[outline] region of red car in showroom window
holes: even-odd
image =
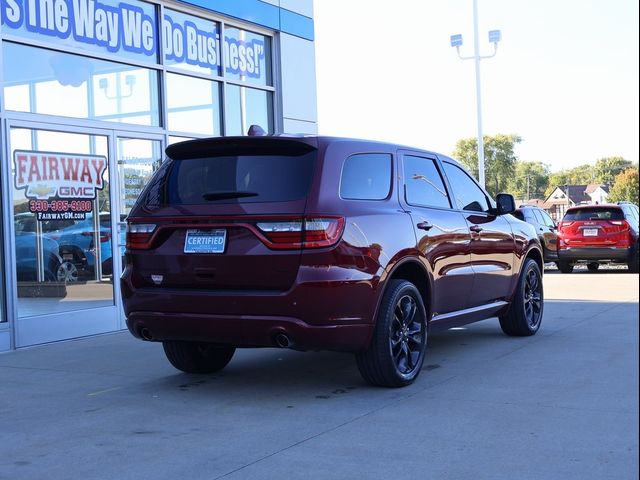
[[[558,258],[558,268],[564,273],[572,273],[575,264],[581,263],[586,265],[590,271],[597,271],[601,263],[619,263],[626,264],[630,272],[637,273],[639,268],[638,245],[639,238],[638,225],[638,207],[630,203],[622,202],[617,204],[583,205],[573,207],[568,209],[559,225]]]
[[[320,136],[260,136],[201,139],[168,146],[166,160],[138,199],[128,218],[127,260],[121,283],[128,328],[139,339],[162,342],[168,361],[184,372],[212,372],[224,368],[238,347],[270,347],[354,352],[361,375],[371,384],[394,387],[411,384],[421,371],[429,333],[497,316],[506,335],[533,335],[538,331],[543,315],[542,250],[534,228],[510,215],[515,209],[513,196],[501,193],[495,202],[458,163],[442,155],[391,144]]]

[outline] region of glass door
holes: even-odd
[[[46,126],[39,127],[32,124],[20,124],[16,122],[8,126],[12,183],[12,206],[13,222],[8,222],[12,241],[14,308],[16,315],[16,347],[24,346],[112,331],[119,329],[114,288],[114,251],[111,216],[112,204],[111,180],[109,164],[111,133],[100,131],[58,131]]]
[[[115,251],[119,252],[118,258],[119,274],[123,271],[126,265],[125,250],[126,218],[137,199],[153,174],[159,167],[163,159],[163,141],[161,136],[130,137],[123,133],[117,136],[117,157],[118,193],[117,198],[118,203],[117,234],[115,238]],[[125,321],[123,312],[121,312],[121,326],[125,329]]]

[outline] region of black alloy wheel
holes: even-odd
[[[528,336],[536,334],[541,323],[544,307],[544,298],[543,291],[542,274],[538,265],[533,259],[529,258],[525,261],[518,283],[515,295],[509,310],[506,315],[499,317],[501,327],[504,333],[511,336]]]
[[[531,329],[537,328],[542,316],[542,281],[539,273],[540,272],[530,268],[526,276],[524,291],[524,304],[525,314],[528,325]]]
[[[372,339],[367,350],[356,355],[357,365],[364,379],[374,385],[386,387],[401,387],[411,384],[420,373],[425,356],[428,334],[425,307],[420,293],[414,284],[405,280],[396,279],[389,281],[381,302]]]
[[[424,323],[417,312],[418,308],[416,300],[410,295],[405,295],[397,301],[394,311],[394,317],[390,325],[389,340],[389,344],[396,368],[402,375],[409,375],[416,367],[422,353],[422,345],[425,334],[425,330]]]

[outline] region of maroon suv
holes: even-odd
[[[181,371],[206,373],[220,370],[229,362],[237,347],[276,347],[309,350],[323,349],[354,352],[363,377],[373,385],[402,386],[410,383],[420,374],[429,333],[497,316],[507,335],[532,335],[537,332],[543,315],[542,250],[533,227],[509,215],[515,208],[512,195],[500,194],[496,204],[464,169],[449,157],[391,144],[338,138],[264,136],[201,139],[168,146],[167,157],[128,216],[127,265],[121,281],[128,328],[139,339],[162,342],[169,361]]]

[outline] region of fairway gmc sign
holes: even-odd
[[[69,154],[46,152],[24,151],[18,150],[14,152],[14,182],[16,189],[25,191],[25,195],[29,200],[29,210],[37,215],[38,220],[51,220],[71,218],[76,219],[84,218],[86,213],[92,211],[92,202],[96,197],[96,191],[104,188],[103,175],[107,168],[107,159],[103,156]]]

